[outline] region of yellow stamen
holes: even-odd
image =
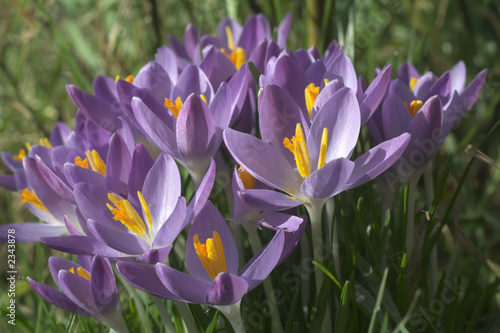
[[[28,203],[32,205],[38,209],[48,212],[48,211],[43,204],[39,199],[36,194],[34,190],[33,191],[29,191],[29,190],[30,189],[26,188],[20,191],[21,199],[21,203],[24,204]]]
[[[220,273],[227,272],[226,264],[225,259],[222,242],[219,234],[215,231],[213,231],[213,238],[209,238],[206,240],[206,244],[201,244],[199,240],[198,234],[194,234],[193,241],[195,250],[203,266],[212,280]]]
[[[420,110],[423,105],[422,101],[418,100],[413,100],[415,101],[412,101],[409,107],[407,105],[405,101],[404,104],[405,106],[412,116],[413,118],[419,110]]]
[[[92,170],[99,173],[103,175],[106,175],[106,166],[104,162],[96,150],[91,150],[93,151],[86,151],[86,156]]]
[[[71,272],[73,274],[75,274],[75,271],[73,267],[68,271]]]
[[[18,154],[18,155],[13,156],[13,160],[17,161],[22,162],[25,157],[27,156],[26,153],[25,149],[20,149],[19,153]]]
[[[200,94],[201,99],[206,103],[204,104],[208,104],[207,101],[206,97],[202,94]]]
[[[314,103],[319,93],[319,87],[316,87],[313,82],[306,87],[305,92],[305,97],[306,105],[309,117],[310,118],[311,118],[311,114]]]
[[[255,189],[255,183],[256,179],[250,174],[240,166],[238,169],[239,173],[238,176],[241,180],[245,189]]]
[[[311,169],[311,165],[310,158],[308,150],[300,123],[297,123],[295,135],[291,140],[285,138],[283,143],[285,147],[291,151],[294,155],[298,171],[303,178],[309,176]]]
[[[41,146],[47,147],[52,149],[53,147],[50,142],[47,138],[41,138],[38,140],[38,144]]]
[[[171,99],[165,98],[165,101],[164,106],[171,111],[175,118],[177,118],[179,113],[183,106],[183,104],[179,96],[175,101],[175,103],[170,100]]]
[[[412,92],[414,88],[414,87],[419,80],[420,79],[416,78],[412,77],[409,82],[409,87]]]
[[[116,209],[108,203],[106,204],[108,208],[112,212],[114,220],[119,221],[132,232],[145,239],[146,233],[145,225],[142,219],[135,210],[128,200],[121,200],[117,195],[113,193],[108,193],[108,199],[115,205]]]
[[[26,141],[25,146],[27,151],[29,151],[31,147],[31,144],[27,142]]]
[[[231,62],[235,65],[236,69],[240,69],[240,68],[246,61],[246,54],[243,48],[239,47],[237,47],[237,48],[229,53],[227,53],[225,49],[222,48],[221,51]]]
[[[228,46],[231,51],[235,50],[234,49],[234,41],[232,31],[230,26],[226,26],[225,29],[227,40]]]
[[[148,223],[149,229],[152,230],[152,218],[149,207],[146,202],[141,192],[139,190],[137,193],[143,210],[144,216],[145,216]]]
[[[90,168],[89,167],[88,159],[83,159],[79,156],[77,156],[74,161],[76,165],[86,169]]]
[[[325,78],[324,80],[325,86],[329,83],[329,80]]]
[[[328,136],[328,131],[326,127],[323,130],[321,142],[320,147],[320,151],[318,161],[317,169],[319,169],[324,166],[326,157],[327,144]]]
[[[128,75],[124,80],[130,83],[134,83],[133,82],[135,78],[133,75]],[[115,77],[115,82],[119,80],[120,78],[119,74],[118,76],[117,74]]]
[[[78,275],[83,278],[88,279],[86,280],[91,281],[91,276],[86,270],[81,267],[78,267],[77,270]],[[74,271],[73,272],[74,274]]]

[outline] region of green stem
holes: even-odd
[[[430,259],[430,269],[429,271],[431,287],[431,295],[434,295],[436,293],[438,286],[438,281],[439,281],[437,272],[438,268],[438,256],[437,247],[438,246],[434,245],[431,252]],[[431,207],[433,201],[434,195],[434,184],[432,170],[432,160],[424,171],[424,180],[425,188],[426,206]]]
[[[155,296],[151,296],[154,303],[159,313],[161,319],[167,332],[175,332],[175,329],[172,321],[168,314],[167,310],[164,304],[164,300],[161,298]]]
[[[414,234],[414,228],[415,206],[415,201],[414,197],[416,188],[416,182],[410,181],[408,185],[407,202],[406,201],[407,207],[407,215],[406,238],[406,242],[407,258],[410,258],[411,253],[413,244]]]
[[[217,309],[224,314],[232,326],[235,333],[244,333],[245,329],[242,318],[241,317],[240,308],[241,300],[236,303],[229,306],[213,306]]]
[[[322,227],[322,211],[324,203],[319,204],[306,205],[310,218],[310,222],[312,229],[312,244],[313,254],[314,260],[323,265],[324,264],[323,260],[324,256],[323,246]],[[317,299],[319,299],[321,287],[323,283],[324,277],[323,272],[317,267],[315,267],[315,277],[316,293]],[[332,331],[331,324],[331,316],[328,303],[323,321],[321,332],[326,333]]]
[[[147,326],[146,328],[148,332],[151,332],[151,327],[150,323],[147,319],[147,315],[145,311],[145,306],[143,301],[139,295],[137,294],[136,289],[127,282],[119,273],[115,272],[115,276],[117,276],[128,293],[134,300],[137,306],[137,311],[140,319],[143,324]]]
[[[327,222],[328,226],[328,232],[330,232],[333,224],[332,245],[332,251],[334,262],[334,268],[338,279],[341,280],[341,274],[340,255],[339,248],[340,248],[338,240],[338,224],[335,220],[334,214],[335,204],[334,198],[332,196],[326,203]]]
[[[283,332],[283,329],[279,312],[271,280],[268,278],[263,281],[263,285],[267,300],[271,303],[273,308],[270,308],[271,314],[271,319],[272,331],[278,333]],[[248,237],[253,253],[256,254],[261,250],[262,246],[255,225],[245,226],[245,228],[248,234]]]
[[[188,332],[195,332],[199,331],[195,324],[194,319],[189,308],[188,307],[187,303],[178,301],[175,301],[176,306],[184,322]]]

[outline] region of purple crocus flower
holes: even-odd
[[[156,275],[153,268],[145,265],[123,262],[117,264],[118,270],[127,281],[136,287],[158,296],[190,303],[205,304],[216,306],[223,306],[235,304],[248,292],[257,286],[269,275],[276,265],[283,261],[296,246],[304,230],[303,226],[296,233],[288,233],[287,239],[283,230],[279,230],[270,242],[243,267],[239,271],[238,252],[229,227],[222,216],[211,202],[207,203],[193,223],[187,239],[186,250],[186,264],[190,274],[184,273],[161,263],[156,263]]]
[[[33,289],[48,302],[66,311],[80,315],[89,317],[93,317],[117,332],[128,332],[122,316],[120,299],[111,265],[107,259],[96,256],[94,258],[85,256],[79,256],[80,266],[65,258],[50,257],[49,262],[49,267],[54,281],[62,292],[52,287],[28,278],[28,280]]]
[[[22,200],[33,213],[45,223],[21,223],[9,224],[0,226],[0,230],[12,228],[16,229],[16,236],[18,241],[37,241],[41,237],[57,236],[67,233],[69,228],[79,232],[88,233],[85,220],[82,219],[73,194],[73,185],[82,179],[99,184],[105,184],[114,191],[126,190],[126,181],[123,176],[130,169],[131,159],[129,151],[133,145],[133,139],[126,123],[121,123],[119,131],[110,137],[109,133],[96,125],[82,114],[78,112],[75,130],[68,133],[57,146],[38,145],[31,147],[27,157],[23,157],[23,161],[13,164],[16,182],[16,186],[21,194]],[[5,241],[3,236],[0,240]]]
[[[224,131],[225,143],[235,160],[255,178],[274,189],[278,189],[283,192],[263,189],[251,189],[240,192],[246,202],[263,211],[281,210],[306,204],[306,207],[321,207],[327,199],[341,192],[358,186],[374,178],[384,171],[397,160],[408,143],[409,135],[405,134],[376,146],[353,162],[350,158],[356,144],[360,128],[360,109],[354,93],[351,89],[344,87],[335,92],[321,107],[313,119],[310,126],[302,111],[291,97],[282,89],[275,85],[267,85],[259,95],[259,112],[262,141],[252,136],[229,129]]]
[[[74,189],[75,199],[89,230],[86,236],[75,234],[64,237],[46,238],[40,239],[44,244],[52,248],[62,251],[75,254],[97,254],[112,257],[135,257],[147,263],[154,263],[164,260],[171,248],[171,244],[182,230],[199,212],[205,203],[212,188],[215,177],[215,163],[212,162],[209,169],[193,199],[187,207],[185,198],[181,196],[181,181],[179,171],[173,159],[169,155],[162,153],[144,178],[143,184],[134,197],[125,198],[101,186],[84,182],[76,183]]]
[[[410,143],[398,162],[381,178],[392,188],[397,180],[405,184],[409,181],[416,183],[427,165],[435,155],[453,127],[474,105],[485,82],[487,71],[484,70],[465,88],[465,66],[463,62],[459,62],[448,72],[437,78],[432,72],[428,72],[421,76],[411,64],[405,62],[398,70],[397,78],[390,84],[387,95],[384,99],[381,110],[376,112],[367,124],[375,144],[385,141],[406,132],[412,135]]]

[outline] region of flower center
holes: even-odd
[[[309,154],[308,150],[302,129],[300,123],[297,123],[295,135],[291,140],[285,137],[283,142],[284,146],[292,152],[294,156],[298,171],[303,178],[305,178],[309,176],[311,172],[311,163]],[[320,145],[320,151],[318,159],[317,170],[324,166],[326,158],[327,141],[328,137],[328,131],[326,127],[323,130],[322,137]]]
[[[405,101],[404,104],[405,106],[412,116],[413,118],[419,110],[420,110],[423,105],[422,101],[418,100],[413,100],[415,101],[412,101],[409,107],[407,105]]]
[[[91,281],[91,277],[90,273],[89,273],[84,269],[82,267],[78,267],[77,270],[77,274],[81,277],[87,279],[89,281]],[[71,272],[73,274],[75,274],[75,271],[73,267],[68,271]]]
[[[206,240],[206,244],[201,244],[199,240],[198,234],[194,234],[193,241],[195,250],[203,266],[212,280],[220,273],[227,272],[225,257],[222,243],[221,239],[219,235],[216,231],[213,231],[213,238],[209,238]]]
[[[85,151],[86,157],[87,158],[83,159],[79,156],[76,157],[74,161],[76,165],[77,165],[83,168],[88,169],[90,164],[91,169],[95,172],[97,172],[105,176],[106,176],[106,166],[104,162],[97,151],[95,150],[91,150],[93,151]]]
[[[135,78],[133,75],[128,75],[124,80],[130,83],[134,83],[133,82]],[[120,78],[120,76],[118,75],[116,75],[115,80],[115,82],[119,80]]]
[[[314,83],[310,83],[305,89],[305,97],[306,105],[309,117],[310,120],[311,118],[311,114],[313,107],[313,106],[318,95],[320,90],[320,87],[315,85]],[[329,79],[324,79],[325,85],[325,86],[329,83]]]
[[[246,54],[243,48],[239,47],[235,48],[234,43],[233,35],[230,26],[226,26],[225,29],[226,34],[227,38],[228,47],[230,52],[228,53],[224,48],[220,49],[223,54],[235,65],[236,69],[240,69],[240,68],[246,61]]]
[[[419,80],[420,79],[416,78],[412,77],[411,79],[410,77],[409,86],[409,87],[412,92],[416,84]]]
[[[152,242],[151,236],[147,230],[152,231],[152,219],[149,207],[140,191],[137,192],[142,209],[147,222],[148,229],[146,229],[146,224],[128,200],[119,198],[115,193],[108,193],[108,199],[113,203],[114,207],[108,203],[106,204],[109,210],[112,212],[114,220],[120,221],[128,229],[151,244]]]
[[[24,204],[28,203],[32,205],[38,209],[43,211],[48,212],[48,211],[43,204],[39,199],[36,194],[34,190],[33,191],[29,191],[29,190],[30,189],[26,188],[20,191],[21,199],[21,203]]]
[[[177,119],[179,113],[183,106],[183,103],[180,97],[177,97],[174,102],[166,97],[165,100],[164,106],[168,109],[169,109],[176,119]],[[200,96],[205,103],[208,104],[207,101],[206,97],[202,94],[200,94]]]
[[[238,169],[239,173],[238,176],[241,180],[245,189],[255,189],[255,183],[256,179],[250,174],[240,166]]]
[[[30,150],[31,146],[31,144],[27,143],[25,143],[26,150],[21,148],[18,154],[18,155],[13,156],[13,160],[17,161],[22,162],[25,157],[27,156],[26,152]],[[40,138],[38,141],[38,145],[46,147],[52,149],[53,147],[50,142],[47,138]]]

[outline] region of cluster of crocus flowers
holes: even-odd
[[[439,78],[429,72],[421,76],[410,64],[403,64],[392,82],[390,64],[380,70],[367,88],[362,77],[357,77],[352,62],[335,41],[331,43],[322,56],[315,47],[293,51],[286,49],[286,41],[292,20],[288,14],[277,29],[277,42],[273,41],[269,22],[262,14],[250,17],[243,27],[231,19],[221,20],[215,36],[202,34],[190,24],[186,29],[185,41],[169,36],[171,47],[161,46],[152,61],[125,79],[98,76],[94,81],[94,93],[90,94],[72,85],[67,85],[68,94],[78,108],[74,130],[57,123],[49,138],[19,150],[17,155],[2,153],[2,158],[14,174],[0,176],[0,186],[19,193],[20,200],[41,222],[0,225],[1,237],[14,227],[18,241],[39,241],[51,248],[78,256],[81,265],[54,256],[49,262],[52,277],[62,292],[33,280],[29,284],[47,301],[70,312],[93,317],[117,331],[125,331],[113,270],[113,265],[129,284],[156,297],[216,307],[226,314],[237,331],[243,327],[239,317],[239,305],[242,297],[263,282],[294,250],[306,228],[311,224],[313,240],[322,239],[321,216],[324,204],[335,196],[387,174],[413,156],[416,149],[439,133],[439,140],[416,167],[416,176],[436,153],[455,122],[474,105],[485,79],[485,70],[465,88],[465,65],[460,63]],[[218,172],[225,170],[224,159],[231,159],[237,165],[227,183],[226,201],[232,214],[224,218],[209,198]],[[240,227],[244,227],[254,256],[242,265],[244,243],[236,239]],[[357,149],[361,129],[366,124],[371,134],[374,147]],[[257,230],[262,226],[272,230],[273,235],[263,247]],[[171,266],[170,253],[175,253],[184,264]],[[298,216],[296,208],[305,205],[310,217]],[[253,65],[261,73],[255,81],[250,69]],[[321,279],[316,275],[316,287],[319,294]],[[189,174],[193,186],[181,178]],[[229,313],[226,306],[234,306],[237,311]],[[413,173],[397,180],[412,179]]]

